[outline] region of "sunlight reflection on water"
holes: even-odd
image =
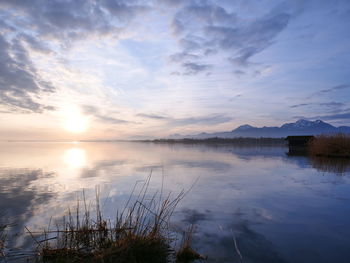
[[[82,167],[86,165],[86,153],[84,149],[75,147],[76,148],[71,148],[65,151],[63,155],[63,159],[66,164],[73,168],[78,168]]]

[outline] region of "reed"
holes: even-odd
[[[70,208],[67,214],[62,220],[62,224],[56,224],[56,228],[53,230],[48,229],[43,232],[44,240],[39,242],[39,248],[40,260],[45,263],[59,263],[63,262],[68,263],[84,262],[91,263],[99,262],[128,263],[164,263],[176,261],[176,250],[173,245],[175,239],[175,235],[170,229],[170,219],[177,205],[187,193],[182,191],[172,199],[171,194],[163,198],[157,193],[148,199],[147,194],[150,178],[149,177],[137,196],[136,200],[132,202],[130,197],[125,207],[122,211],[118,212],[116,218],[113,222],[104,218],[101,211],[99,189],[96,190],[96,210],[93,216],[90,208],[85,199],[85,194],[83,191],[83,200],[77,201],[77,205],[73,212]],[[186,247],[190,248],[190,243],[186,242]],[[180,261],[183,262],[192,262],[190,261]]]
[[[337,157],[350,158],[350,136],[348,135],[342,134],[339,134],[335,135],[322,135],[315,138],[310,142],[309,148],[309,152],[311,156]]]

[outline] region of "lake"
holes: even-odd
[[[345,160],[310,159],[304,156],[289,156],[287,147],[236,147],[228,145],[192,145],[125,142],[110,143],[86,143],[2,142],[0,146],[0,212],[2,219],[12,223],[9,246],[14,249],[22,248],[29,251],[34,241],[24,231],[25,225],[32,231],[42,231],[51,222],[60,219],[67,211],[68,207],[75,207],[77,199],[81,199],[83,188],[87,200],[95,200],[96,188],[100,191],[102,210],[106,218],[115,218],[116,210],[124,207],[135,185],[143,182],[151,173],[150,194],[161,190],[164,195],[171,192],[174,196],[183,189],[191,189],[179,204],[173,217],[173,228],[180,233],[194,223],[193,247],[201,253],[208,256],[208,262],[239,262],[234,240],[245,262],[273,263],[278,262],[334,262],[341,263],[350,261],[350,164]]]

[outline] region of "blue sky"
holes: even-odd
[[[1,0],[0,5],[0,118],[1,122],[0,139],[86,139],[137,138],[141,136],[163,137],[175,133],[188,134],[192,133],[230,130],[245,123],[257,126],[276,126],[302,118],[313,120],[321,119],[335,125],[350,125],[350,2],[346,0],[331,1],[321,0],[298,1],[236,0],[230,1],[152,0],[67,0],[63,1],[53,0]]]

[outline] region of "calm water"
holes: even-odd
[[[133,143],[0,143],[0,213],[5,214],[2,218],[15,223],[12,229],[13,236],[10,246],[29,248],[32,241],[27,235],[23,235],[24,225],[33,230],[42,230],[52,218],[60,218],[67,210],[68,206],[74,207],[78,198],[84,188],[88,199],[94,200],[96,185],[100,188],[104,214],[110,218],[114,218],[116,209],[124,206],[136,182],[145,180],[152,170],[151,191],[159,190],[164,182],[164,193],[171,191],[175,194],[184,189],[188,189],[196,182],[193,188],[179,205],[173,221],[174,227],[179,231],[194,223],[196,227],[194,238],[194,246],[199,252],[209,256],[208,262],[237,262],[238,257],[234,248],[233,235],[236,239],[244,262],[318,262],[349,262],[350,254],[350,179],[349,165],[346,161],[337,163],[327,160],[310,160],[305,157],[296,157],[286,156],[287,149],[282,147],[248,148],[236,148],[231,146],[177,145]]]

